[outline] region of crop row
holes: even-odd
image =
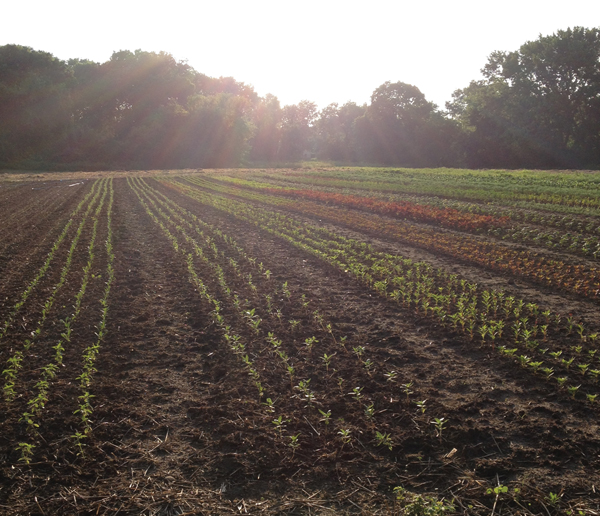
[[[400,202],[391,202],[370,197],[320,191],[315,189],[272,188],[235,178],[222,177],[220,180],[248,188],[253,188],[269,194],[294,198],[307,199],[370,211],[381,214],[414,221],[435,224],[448,228],[471,232],[480,232],[495,228],[500,228],[506,226],[508,219],[462,212],[451,208],[440,208],[406,201]]]
[[[12,324],[16,316],[22,309],[30,295],[35,290],[39,283],[45,276],[52,262],[57,251],[66,237],[71,226],[73,224],[74,218],[90,199],[94,194],[98,182],[95,182],[90,191],[78,205],[72,213],[62,232],[54,242],[43,264],[37,272],[35,276],[29,283],[20,296],[19,300],[14,305],[0,328],[0,341],[4,338]]]
[[[104,207],[106,197],[109,193],[107,180],[102,180],[92,199],[89,203],[71,243],[58,283],[54,285],[51,295],[47,298],[39,321],[30,339],[25,339],[22,350],[16,350],[8,360],[8,368],[2,373],[5,378],[4,393],[7,404],[13,402],[17,393],[15,389],[19,371],[26,365],[32,378],[27,384],[23,381],[23,398],[26,408],[22,410],[20,420],[29,438],[20,441],[17,448],[20,453],[20,460],[29,463],[34,453],[36,446],[35,442],[41,438],[39,429],[43,419],[42,415],[50,396],[52,388],[57,376],[64,366],[65,355],[74,353],[71,348],[80,346],[73,341],[73,330],[82,312],[84,300],[92,275],[92,270],[95,266],[96,246],[100,214]],[[58,294],[67,282],[76,249],[89,218],[91,218],[90,238],[87,247],[87,258],[82,271],[79,289],[72,296],[72,311],[57,324],[52,325],[59,327],[60,336],[50,350],[38,349],[34,355],[31,351],[32,346],[42,339],[46,322],[53,313],[52,309]],[[48,328],[46,341],[54,341],[53,330]],[[42,360],[42,364],[33,362]],[[110,193],[112,199],[112,182]]]
[[[219,310],[212,309],[216,322],[220,324],[226,341],[234,353],[239,356],[256,384],[268,417],[276,417],[271,421],[279,436],[290,421],[291,414],[271,415],[277,412],[277,398],[268,396],[270,392],[280,393],[285,392],[280,385],[286,381],[278,378],[283,374],[287,378],[289,394],[302,405],[296,407],[302,413],[293,417],[294,422],[302,422],[308,414],[314,419],[310,424],[327,426],[335,421],[330,408],[322,405],[334,400],[324,400],[318,389],[324,380],[315,375],[314,348],[319,348],[319,360],[326,376],[337,374],[336,381],[341,397],[350,396],[367,418],[367,427],[372,428],[373,442],[380,446],[393,447],[392,431],[386,427],[376,428],[376,404],[364,394],[364,385],[357,385],[349,392],[344,391],[348,382],[335,369],[337,352],[351,354],[345,337],[336,336],[331,324],[316,310],[307,321],[308,301],[302,296],[297,307],[293,309],[293,295],[285,282],[281,289],[276,289],[267,269],[263,268],[261,274],[246,279],[246,286],[236,285],[235,292],[247,292],[248,298],[242,301],[228,285],[227,277],[241,277],[231,262],[232,256],[228,257],[212,247],[216,240],[211,240],[211,246],[201,251],[213,260],[220,258],[229,271],[222,274],[213,266],[215,282],[224,296],[223,303],[219,303]],[[153,211],[165,231],[170,218],[171,229],[178,229],[178,233],[197,254],[196,246],[202,246],[202,239],[192,239],[188,231],[193,231],[188,219],[197,220],[193,214],[184,211],[171,201],[144,186],[146,206]],[[376,364],[370,359],[363,346],[353,346],[357,362],[370,382],[375,374]],[[350,428],[339,426],[337,437],[342,446],[354,439]],[[288,335],[302,335],[302,346],[277,337],[278,332]],[[247,333],[234,332],[229,324],[236,319],[243,322]],[[289,447],[299,446],[298,427],[289,437]],[[283,311],[295,310],[295,318],[287,321]],[[257,371],[269,369],[268,379],[264,379]],[[273,356],[278,364],[274,370],[269,355]],[[221,242],[233,242],[221,233]],[[227,300],[233,309],[229,312],[224,305]],[[283,300],[283,306],[278,308],[278,298]],[[297,354],[302,347],[305,351],[302,357]],[[388,378],[395,379],[397,373],[393,372]],[[182,252],[181,243],[177,243],[177,248]],[[168,237],[173,240],[173,234],[169,231]],[[195,285],[197,277],[191,273]],[[236,244],[238,258],[240,249]],[[357,422],[354,427],[361,428]]]
[[[107,230],[107,237],[105,243],[105,247],[107,259],[106,274],[106,280],[102,298],[100,299],[101,313],[100,321],[97,327],[96,340],[84,349],[82,357],[82,371],[78,378],[81,395],[79,397],[79,407],[74,413],[79,415],[80,422],[82,427],[81,431],[76,431],[72,437],[77,447],[79,456],[84,454],[84,439],[88,438],[92,430],[90,417],[94,411],[91,402],[92,395],[90,389],[95,371],[95,362],[107,333],[107,323],[110,291],[115,278],[112,224],[112,211],[114,199],[113,183],[111,179],[109,186],[109,195],[106,224]]]
[[[219,182],[256,190],[269,194],[302,199],[307,199],[371,212],[417,222],[438,225],[445,228],[477,234],[485,232],[491,237],[522,243],[530,243],[552,249],[558,249],[571,253],[600,258],[600,238],[594,234],[583,234],[575,229],[600,234],[600,228],[598,219],[583,221],[579,219],[552,216],[544,217],[537,213],[524,210],[518,211],[522,219],[542,224],[547,221],[563,227],[568,231],[550,231],[544,228],[533,228],[511,222],[511,217],[497,209],[455,201],[449,207],[447,203],[435,203],[430,199],[416,198],[392,201],[370,193],[366,196],[348,195],[333,191],[323,191],[315,189],[297,189],[278,187],[274,185],[227,176],[218,176]],[[515,210],[511,210],[509,214],[515,214]]]
[[[7,361],[6,368],[2,372],[5,382],[3,388],[4,397],[8,403],[16,397],[15,385],[19,372],[23,366],[23,361],[29,351],[40,338],[47,319],[51,312],[57,297],[66,283],[71,267],[72,260],[89,215],[97,201],[102,190],[100,187],[91,199],[78,227],[70,247],[58,281],[53,287],[50,296],[46,299],[39,319],[35,328],[31,333],[31,338],[25,339],[23,343],[23,350],[15,350]]]
[[[548,258],[532,251],[517,250],[504,245],[467,236],[438,231],[432,228],[417,226],[405,221],[376,220],[359,212],[332,208],[310,201],[293,201],[236,189],[231,189],[197,177],[186,177],[187,182],[212,191],[235,196],[276,207],[345,225],[359,231],[364,231],[386,236],[409,245],[449,256],[460,261],[508,274],[522,277],[528,280],[575,293],[594,299],[600,298],[600,272],[597,268],[565,263],[561,260]]]
[[[572,207],[580,209],[599,209],[600,199],[596,194],[599,188],[599,182],[590,180],[578,179],[558,175],[532,177],[496,171],[472,173],[461,171],[401,170],[367,171],[349,169],[338,172],[325,171],[278,174],[279,179],[301,184],[307,184],[321,186],[333,186],[346,189],[361,189],[373,191],[409,193],[483,202],[498,202],[504,205],[510,203],[529,203],[542,206],[551,211],[556,207]]]
[[[228,212],[244,220],[251,222],[345,272],[351,274],[374,290],[423,316],[433,317],[443,324],[467,336],[470,341],[488,343],[504,355],[510,356],[526,367],[549,378],[556,377],[559,385],[568,389],[578,387],[567,383],[569,371],[576,371],[589,388],[597,382],[600,373],[593,361],[600,358],[595,348],[599,335],[585,328],[584,324],[543,309],[536,304],[493,290],[480,290],[478,286],[440,269],[436,269],[423,262],[414,263],[401,257],[373,251],[371,247],[345,239],[324,229],[311,226],[284,215],[239,202],[221,198],[181,184],[170,182],[172,186],[203,203]],[[573,344],[565,346],[564,342],[570,339]],[[595,394],[588,392],[591,399],[595,399]]]

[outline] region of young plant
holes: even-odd
[[[272,422],[275,426],[276,429],[280,436],[281,438],[282,434],[282,433],[286,426],[286,424],[290,422],[290,420],[289,419],[285,419],[280,415],[278,418],[273,420]]]
[[[446,419],[442,417],[443,418],[434,418],[431,422],[431,424],[435,425],[436,430],[438,435],[440,439],[441,442],[442,438],[442,433],[447,423]]]
[[[16,450],[21,452],[21,456],[18,460],[26,464],[30,464],[35,446],[29,443],[21,442],[16,449]]]
[[[318,409],[322,417],[319,421],[323,422],[326,426],[328,426],[330,422],[331,414],[331,410],[329,410],[326,412],[320,409]]]
[[[426,401],[428,400],[424,400],[420,401],[416,401],[415,403],[419,409],[420,409],[422,414],[424,414],[426,410]]]
[[[331,361],[331,360],[335,354],[331,355],[327,355],[326,352],[321,359],[326,366],[326,368],[327,372],[328,372]]]
[[[414,392],[409,389],[413,386],[413,382],[409,382],[409,383],[404,384],[403,383],[401,387],[403,392],[407,395],[406,396],[407,403],[409,403],[409,398],[410,394],[414,394],[412,393]]]
[[[337,432],[340,437],[342,441],[343,445],[348,444],[351,442],[351,431],[348,429],[341,429]]]
[[[271,398],[267,398],[265,402],[261,403],[267,407],[267,411],[273,413],[275,410],[274,403],[272,399]]]
[[[352,396],[357,402],[361,399],[363,395],[362,394],[363,387],[356,387],[348,394]]]
[[[357,347],[353,347],[353,351],[356,355],[359,360],[360,360],[365,351],[365,350],[364,346],[355,346]]]
[[[387,382],[394,383],[396,380],[397,376],[397,372],[392,370],[384,374],[385,377]]]
[[[389,433],[381,433],[378,431],[376,431],[376,436],[375,441],[377,446],[383,446],[387,447],[392,452],[393,444],[391,437]]]
[[[317,337],[312,336],[305,339],[305,342],[304,342],[310,354],[312,351],[313,345],[319,342],[316,338]]]
[[[575,398],[575,396],[581,385],[577,386],[568,386],[567,389],[572,398]]]
[[[300,446],[299,440],[300,433],[296,435],[289,436],[291,441],[288,445],[292,450],[292,457],[295,452]]]

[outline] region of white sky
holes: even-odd
[[[0,26],[0,45],[14,43],[49,52],[62,59],[85,58],[100,62],[108,61],[113,51],[124,50],[167,51],[178,60],[185,60],[198,71],[214,77],[229,76],[253,86],[259,95],[275,94],[283,105],[308,99],[323,107],[332,102],[368,102],[374,89],[386,81],[401,81],[417,86],[427,98],[442,107],[456,89],[466,87],[471,80],[478,79],[489,54],[495,50],[515,50],[526,41],[573,26],[600,27],[600,0],[504,0],[500,1],[442,0],[319,0],[173,0],[157,3],[150,0],[104,0],[100,2],[31,0],[24,2],[2,0]]]

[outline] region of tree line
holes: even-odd
[[[231,78],[210,78],[166,53],[118,51],[104,64],[82,59],[63,61],[46,52],[19,45],[0,46],[0,168],[108,169],[113,168],[200,168],[288,162],[311,158],[343,162],[419,167],[454,166],[477,168],[600,168],[600,30],[575,27],[527,42],[516,51],[491,53],[482,71],[484,77],[455,92],[443,110],[428,100],[416,86],[400,82],[387,82],[375,89],[368,104],[332,104],[320,110],[310,100],[282,107],[274,95],[259,96],[251,87]]]

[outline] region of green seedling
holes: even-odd
[[[567,389],[572,398],[575,398],[575,396],[581,385],[577,386],[568,386]]]
[[[565,366],[567,370],[568,370],[570,366],[573,362],[574,361],[574,357],[572,357],[568,360],[564,359],[561,360],[562,365]]]
[[[392,383],[394,383],[396,380],[397,376],[397,372],[395,371],[390,371],[384,374],[385,378],[386,376],[386,381]]]
[[[293,366],[289,365],[287,365],[287,370],[290,380],[290,385],[293,389],[293,379],[295,374],[295,370]]]
[[[393,447],[393,443],[390,434],[386,433],[381,433],[377,430],[375,441],[377,446],[385,446],[391,451]]]
[[[552,368],[545,367],[540,369],[546,376],[549,379],[554,373],[554,369]]]
[[[585,375],[588,370],[590,366],[590,364],[579,364],[578,367],[580,370],[582,375]]]
[[[84,445],[83,440],[87,438],[87,437],[86,433],[83,433],[78,431],[74,434],[70,436],[75,440],[75,444],[78,450],[77,455],[83,457],[85,456],[84,451],[85,443]]]
[[[289,436],[291,441],[290,442],[288,446],[293,449],[292,450],[292,454],[294,454],[296,450],[300,447],[299,439],[300,433],[296,434],[298,435],[293,436]]]
[[[30,464],[35,446],[28,443],[20,442],[15,450],[16,450],[21,452],[21,456],[19,459],[20,462],[24,462],[26,464]]]
[[[428,400],[424,400],[420,401],[416,401],[415,403],[419,409],[420,409],[422,414],[424,414],[426,410],[426,401]]]
[[[338,432],[342,441],[343,445],[348,444],[351,442],[351,431],[348,429],[340,429]]]
[[[501,484],[494,488],[489,488],[487,489],[486,494],[494,494],[497,496],[508,492],[508,487]]]
[[[535,371],[533,372],[537,372],[540,367],[543,363],[542,361],[538,361],[534,362],[535,361],[530,361],[528,365]]]
[[[349,393],[350,396],[351,394],[358,403],[362,397],[362,393],[363,387],[355,387],[352,392]]]
[[[332,357],[336,354],[331,355],[327,355],[326,352],[321,359],[326,366],[326,368],[327,372],[328,372]]]
[[[280,415],[278,418],[273,420],[272,423],[274,424],[276,429],[280,436],[281,438],[282,432],[285,428],[287,423],[291,422],[290,421],[289,419],[285,419]]]
[[[272,399],[271,398],[267,398],[265,402],[261,403],[267,407],[267,411],[273,413],[275,410],[274,403]]]
[[[365,408],[364,412],[367,419],[371,420],[374,416],[375,414],[374,403],[372,403],[368,405],[365,405]]]
[[[353,347],[353,351],[356,355],[359,360],[360,360],[365,351],[365,348],[362,346],[355,346],[357,347]]]
[[[410,390],[413,384],[413,382],[408,382],[410,383],[402,384],[401,386],[402,390],[406,395],[407,403],[409,402],[409,398],[410,394],[413,394],[413,391]]]
[[[313,345],[319,342],[316,338],[316,337],[313,336],[305,339],[305,344],[309,352],[312,352]]]
[[[441,418],[434,418],[434,420],[430,422],[432,423],[431,424],[435,425],[436,430],[438,435],[440,439],[441,442],[442,438],[442,433],[448,421],[444,418],[443,417]]]
[[[586,396],[587,400],[593,403],[595,402],[598,395],[599,394],[591,394],[587,393]]]
[[[318,409],[322,417],[319,421],[323,422],[326,426],[328,426],[330,422],[331,414],[331,410],[329,410],[326,412],[320,409]]]
[[[561,495],[552,492],[551,491],[547,497],[546,496],[546,500],[552,507],[556,507],[560,503]]]
[[[374,366],[375,365],[373,361],[371,359],[367,359],[363,364],[368,373],[370,374],[371,370]]]
[[[310,301],[307,300],[305,294],[303,294],[302,293],[301,298],[302,307],[306,309],[308,306],[310,302]]]
[[[559,377],[558,379],[557,377],[557,381],[561,387],[565,384],[568,379],[568,377]]]
[[[396,496],[396,500],[403,510],[402,514],[413,516],[440,516],[444,514],[454,513],[455,509],[454,505],[450,503],[446,504],[443,500],[438,500],[433,497],[415,494],[408,491],[401,487],[395,487],[394,492]]]

